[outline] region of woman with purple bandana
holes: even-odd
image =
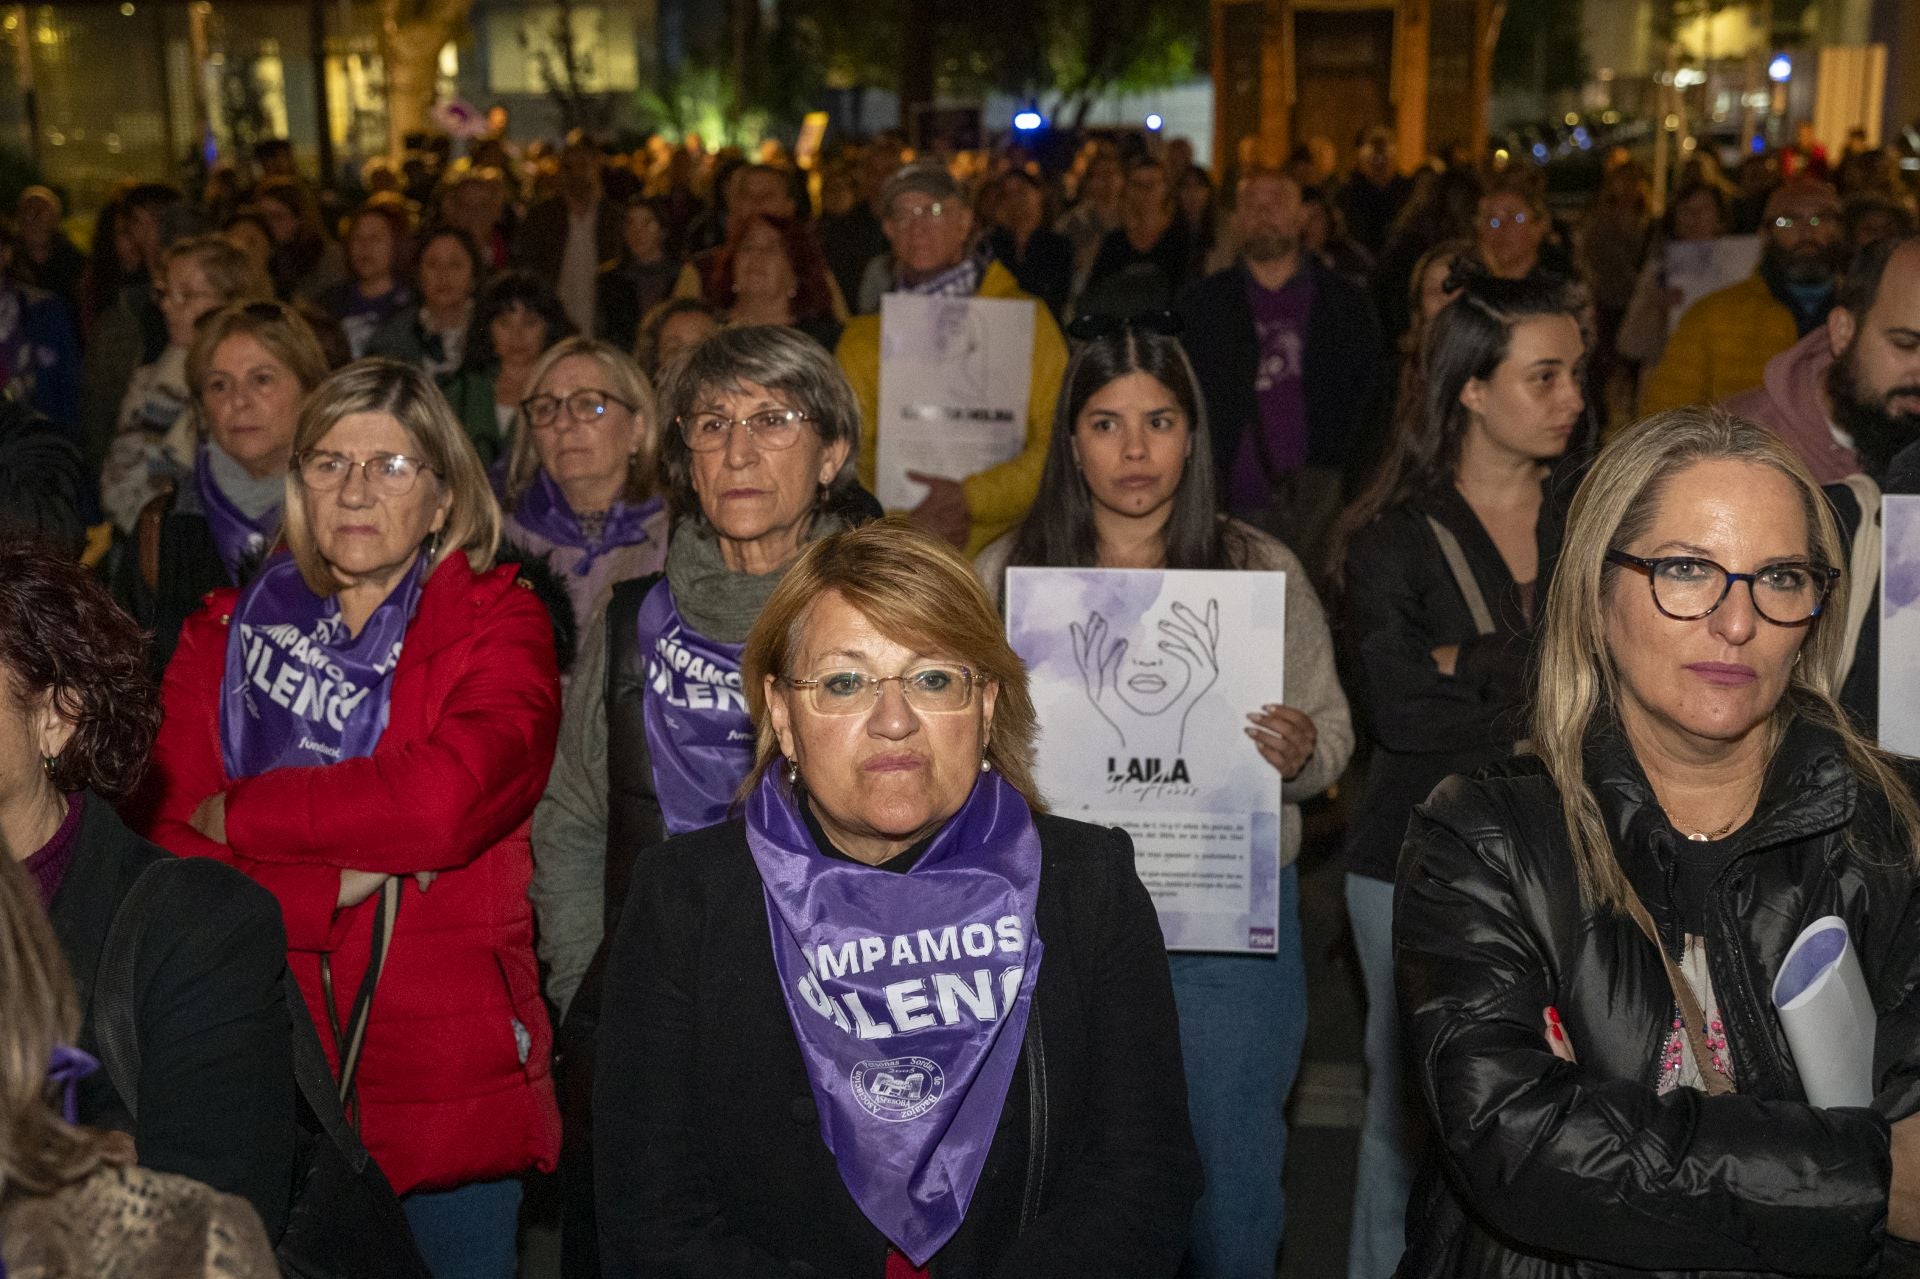
[[[583,629],[601,608],[613,583],[658,572],[666,556],[667,519],[664,501],[654,493],[653,474],[657,414],[652,385],[633,360],[605,342],[574,336],[554,345],[533,368],[529,389],[511,429],[504,482],[505,541],[543,560],[563,579],[578,627]]]
[[[758,326],[721,331],[670,365],[661,388],[660,468],[672,532],[662,572],[616,584],[602,616],[587,627],[567,695],[556,763],[534,818],[535,873],[532,889],[550,998],[563,1014],[561,1084],[567,1119],[569,1202],[579,1214],[563,1230],[566,1251],[590,1255],[595,1245],[588,1186],[586,1094],[599,1006],[596,955],[621,912],[634,862],[643,848],[725,819],[753,762],[754,731],[740,674],[740,649],[762,606],[806,543],[879,513],[853,476],[861,422],[852,390],[825,348],[790,327]]]
[[[758,741],[741,817],[669,842],[642,860],[607,960],[601,1058],[594,1099],[603,1269],[608,1275],[809,1273],[863,1279],[905,1279],[930,1273],[1121,1277],[1173,1275],[1200,1187],[1163,940],[1124,833],[1046,815],[1031,778],[1035,718],[1023,665],[1007,645],[991,602],[963,557],[901,519],[820,539],[801,556],[767,602],[742,655]]]
[[[230,305],[205,320],[186,359],[186,381],[203,430],[193,449],[191,471],[148,504],[135,525],[135,541],[115,580],[122,604],[154,634],[150,656],[156,673],[163,671],[173,652],[181,625],[211,589],[242,584],[252,574],[278,533],[286,476],[301,402],[329,373],[326,357],[307,322],[289,305],[269,300]]]

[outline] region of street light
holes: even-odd
[[[1150,131],[1159,131],[1163,126],[1163,117],[1157,113],[1149,113],[1145,119],[1145,127]]]
[[[1029,109],[1018,112],[1014,116],[1012,122],[1015,129],[1024,132],[1036,131],[1044,126],[1044,119],[1037,111]]]
[[[1793,69],[1791,58],[1785,52],[1775,56],[1770,62],[1768,68],[1769,79],[1776,83],[1786,83],[1791,77]]]

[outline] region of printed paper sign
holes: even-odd
[[[1879,742],[1885,749],[1906,755],[1920,755],[1920,495],[1886,495],[1882,501],[1882,547],[1879,704]]]
[[[1279,572],[1011,568],[1005,577],[1009,640],[1027,665],[1040,728],[1037,781],[1051,807],[1061,815],[1125,828],[1134,840],[1138,873],[1154,899],[1169,949],[1273,953],[1277,948],[1281,780],[1244,732],[1247,714],[1282,700],[1286,574]]]
[[[1703,296],[1739,282],[1752,274],[1760,259],[1761,247],[1757,236],[1728,236],[1700,241],[1670,241],[1665,247],[1665,279],[1667,287],[1681,295],[1670,311],[1671,322],[1676,324],[1685,311]]]
[[[876,495],[886,509],[903,510],[917,506],[926,495],[926,485],[906,478],[909,470],[959,481],[1016,456],[1025,445],[1035,316],[1032,300],[929,297],[891,292],[882,300],[879,405],[876,433]]]

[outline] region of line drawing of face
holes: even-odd
[[[1221,631],[1217,598],[1193,605],[1177,600],[1142,619],[1141,629],[1147,637],[1158,634],[1151,653],[1130,653],[1132,641],[1114,634],[1106,617],[1098,609],[1089,612],[1086,622],[1069,624],[1075,661],[1081,674],[1083,690],[1098,714],[1113,728],[1122,747],[1137,750],[1172,738],[1171,756],[1181,754],[1190,713],[1219,679],[1218,653]]]

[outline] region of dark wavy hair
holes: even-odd
[[[1063,378],[1039,493],[1027,518],[1016,530],[1010,565],[1061,567],[1095,567],[1098,555],[1091,491],[1072,453],[1077,419],[1090,399],[1103,388],[1128,374],[1143,373],[1165,385],[1188,420],[1192,447],[1172,500],[1172,511],[1164,530],[1165,563],[1168,568],[1224,568],[1230,559],[1216,511],[1214,465],[1204,403],[1191,365],[1178,339],[1130,325],[1115,333],[1087,340],[1076,353]]]
[[[56,787],[64,793],[89,789],[111,800],[127,795],[140,779],[161,720],[159,690],[149,671],[145,636],[96,579],[76,562],[34,539],[19,538],[0,543],[0,665],[10,686],[3,691],[25,705],[49,693],[58,711],[76,730],[48,770]]]
[[[807,225],[795,219],[763,214],[742,220],[729,238],[714,269],[718,300],[723,308],[731,308],[736,300],[734,281],[734,262],[745,237],[755,225],[763,223],[772,228],[779,237],[795,279],[795,293],[790,305],[796,323],[832,316],[832,299],[828,263]]]
[[[491,331],[491,322],[514,307],[522,307],[540,317],[546,323],[547,337],[543,349],[575,334],[576,329],[552,287],[540,277],[528,271],[513,269],[500,273],[487,284],[480,296],[470,328],[468,366],[484,369],[498,361]]]
[[[1584,290],[1553,277],[1506,281],[1462,262],[1447,283],[1459,282],[1459,291],[1432,321],[1420,353],[1422,394],[1403,406],[1404,416],[1394,423],[1387,451],[1370,481],[1339,518],[1330,537],[1325,576],[1334,589],[1343,585],[1345,547],[1353,535],[1383,513],[1453,485],[1471,415],[1459,398],[1469,381],[1491,378],[1509,353],[1513,328],[1527,319],[1564,315],[1581,322],[1585,299]]]

